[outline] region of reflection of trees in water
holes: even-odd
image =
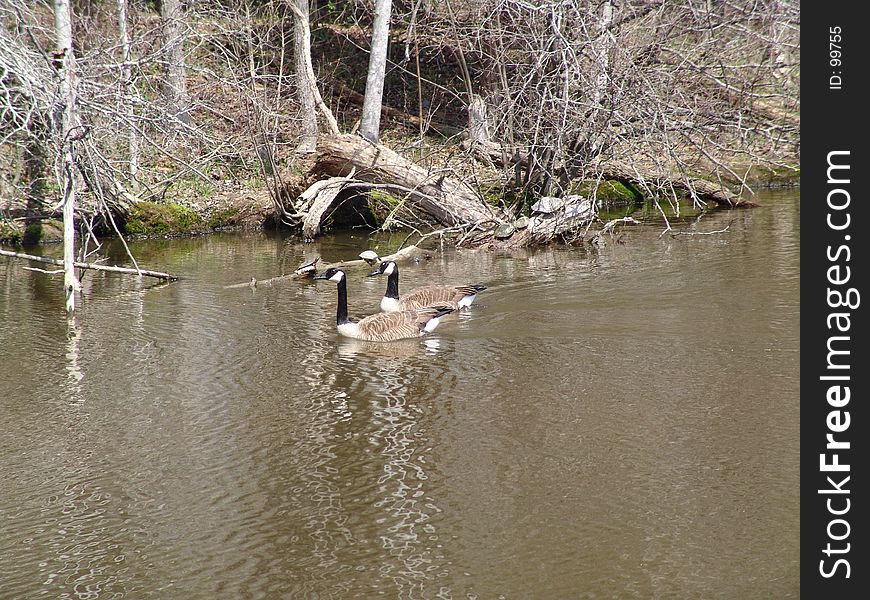
[[[341,568],[339,551],[358,542],[347,524],[348,518],[347,511],[342,502],[340,482],[341,481],[339,447],[342,443],[341,431],[352,415],[348,402],[348,395],[335,381],[335,373],[328,374],[322,365],[329,360],[329,345],[315,344],[300,354],[298,368],[304,383],[310,391],[300,417],[304,432],[300,439],[298,450],[304,461],[297,472],[298,486],[290,492],[300,496],[305,505],[299,516],[311,544],[308,554],[315,563],[309,573],[332,573]],[[346,581],[332,581],[330,585],[343,587],[336,592],[346,591]],[[302,577],[302,585],[306,588],[314,584],[309,577]],[[300,553],[303,562],[308,560]]]
[[[391,343],[373,343],[336,339],[310,353],[301,366],[311,393],[306,407],[306,464],[299,478],[304,480],[304,495],[310,503],[302,517],[312,539],[320,573],[354,569],[358,572],[354,578],[341,577],[341,590],[333,580],[329,588],[339,594],[350,593],[346,586],[353,585],[356,592],[383,588],[387,580],[401,598],[420,595],[443,561],[431,515],[440,511],[425,486],[428,476],[422,454],[431,443],[421,426],[422,406],[431,399],[443,396],[444,383],[453,381],[433,359],[439,351],[438,338],[433,338]]]
[[[7,454],[9,475],[0,486],[1,512],[10,519],[4,519],[4,543],[0,545],[0,578],[3,582],[3,597],[32,597],[37,581],[41,593],[55,597],[65,594],[79,598],[97,598],[96,589],[108,595],[123,594],[125,587],[113,575],[113,570],[126,556],[118,530],[121,522],[117,489],[104,473],[106,461],[92,437],[101,428],[101,420],[93,405],[84,380],[87,364],[86,346],[82,344],[83,326],[77,315],[59,316],[55,305],[51,316],[40,319],[37,327],[54,330],[53,343],[57,343],[56,359],[45,357],[42,381],[54,391],[50,394],[27,397],[27,409],[21,412],[13,402],[6,406],[7,429],[4,434],[4,445],[17,450]],[[26,352],[21,345],[15,350]]]
[[[424,591],[426,581],[432,579],[441,566],[443,555],[437,546],[438,542],[437,530],[432,521],[432,515],[441,511],[427,490],[426,482],[428,478],[423,454],[430,441],[419,424],[422,413],[418,403],[434,395],[440,395],[432,382],[441,381],[435,361],[427,361],[426,369],[415,365],[416,359],[381,364],[376,376],[384,392],[371,400],[373,433],[369,436],[369,443],[378,448],[383,459],[383,471],[377,482],[378,497],[373,506],[384,514],[377,518],[379,537],[383,548],[393,560],[382,564],[380,571],[382,576],[391,578],[399,589],[401,597],[412,597]]]

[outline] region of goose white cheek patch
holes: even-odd
[[[329,278],[332,281],[337,282],[335,283],[341,282],[344,278],[344,273],[340,271],[339,271]]]

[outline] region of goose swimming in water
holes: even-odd
[[[369,341],[390,341],[418,337],[434,330],[438,325],[442,317],[456,310],[453,306],[443,303],[406,311],[373,314],[355,322],[348,318],[346,275],[341,269],[330,268],[314,279],[337,282],[338,295],[336,321],[338,332],[346,337]]]
[[[380,303],[381,310],[385,312],[392,312],[413,309],[440,303],[446,303],[458,310],[470,306],[478,293],[488,288],[484,285],[480,284],[453,286],[447,285],[429,285],[416,288],[400,296],[398,290],[399,273],[396,263],[392,261],[384,261],[369,276],[375,276],[383,274],[388,276],[386,292]]]

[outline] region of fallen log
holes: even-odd
[[[525,231],[529,242],[536,243],[545,243],[558,237],[577,231],[594,219],[596,215],[592,202],[586,199],[581,200],[549,212],[533,214]]]
[[[448,176],[447,170],[431,171],[412,162],[382,144],[373,144],[358,136],[345,134],[334,136],[322,136],[318,141],[318,157],[313,170],[333,177],[344,177],[355,171],[355,180],[388,186],[405,193],[411,203],[445,226],[490,224],[494,226],[506,221],[507,217],[498,210],[486,204],[466,182]]]
[[[350,175],[346,177],[333,177],[315,182],[301,194],[295,204],[296,216],[302,216],[302,230],[304,239],[309,241],[321,234],[323,225],[327,218],[339,207],[340,203],[347,199],[347,195],[341,193],[347,190],[354,190],[354,193],[368,192],[374,189],[392,189],[399,192],[406,191],[400,186],[389,184],[376,184],[356,180]]]
[[[516,248],[549,243],[558,237],[567,240],[576,238],[580,230],[588,227],[596,217],[592,202],[579,196],[568,196],[569,200],[554,198],[543,198],[533,206],[531,218],[522,217],[513,223],[500,226],[493,235],[485,234],[471,238],[471,246],[486,246],[494,248]],[[549,200],[557,205],[545,208],[540,206]],[[536,207],[542,208],[536,211]]]
[[[142,269],[135,269],[122,267],[92,264],[83,262],[75,261],[74,266],[78,268],[137,275],[141,277],[146,276],[171,281],[179,280],[179,277],[166,273]],[[0,255],[34,261],[42,263],[63,266],[63,260],[14,252],[0,249]]]
[[[346,189],[367,189],[367,184],[354,181],[352,172],[348,177],[332,177],[328,179],[316,181],[300,195],[296,209],[299,214],[304,214],[302,221],[303,238],[309,241],[321,233],[321,227],[331,207],[333,207],[338,197]]]
[[[513,246],[541,244],[570,235],[587,226],[596,217],[592,203],[568,207],[545,214],[533,215],[522,228],[504,212],[486,204],[472,188],[458,178],[448,177],[447,171],[430,171],[412,162],[385,146],[371,143],[355,135],[334,135],[318,139],[318,157],[312,172],[329,175],[330,179],[318,181],[304,193],[297,204],[305,214],[304,235],[309,239],[319,234],[323,219],[348,195],[340,193],[350,188],[358,190],[385,188],[401,192],[409,204],[449,228],[461,227],[467,231],[458,244],[467,240],[474,245],[495,239],[506,240]],[[635,167],[616,163],[607,163],[598,167],[598,171],[604,179],[617,181],[646,190],[651,196],[661,189],[683,191],[699,201],[708,200],[729,207],[750,207],[756,204],[739,198],[726,188],[704,180],[676,178],[643,171]],[[512,162],[516,165],[532,159],[527,155],[516,151],[510,159],[505,152],[497,151],[497,144],[479,142],[473,147],[495,163]]]
[[[660,185],[672,187],[676,190],[684,192],[701,200],[710,200],[720,205],[736,208],[742,208],[757,207],[755,203],[739,198],[727,189],[705,180],[693,179],[670,178],[650,173],[645,173],[622,164],[614,163],[609,163],[601,166],[600,171],[603,179],[611,180],[637,187],[644,187],[649,186],[650,182],[656,182]]]

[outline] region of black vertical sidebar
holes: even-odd
[[[869,374],[867,316],[870,294],[866,284],[870,263],[866,241],[870,233],[865,176],[870,181],[866,147],[869,103],[864,80],[870,63],[867,26],[859,13],[860,3],[832,2],[806,2],[801,7],[801,465],[801,593],[806,598],[864,599],[870,590],[870,534],[867,530],[868,494],[860,491],[870,488],[866,457],[870,435],[867,406]]]

